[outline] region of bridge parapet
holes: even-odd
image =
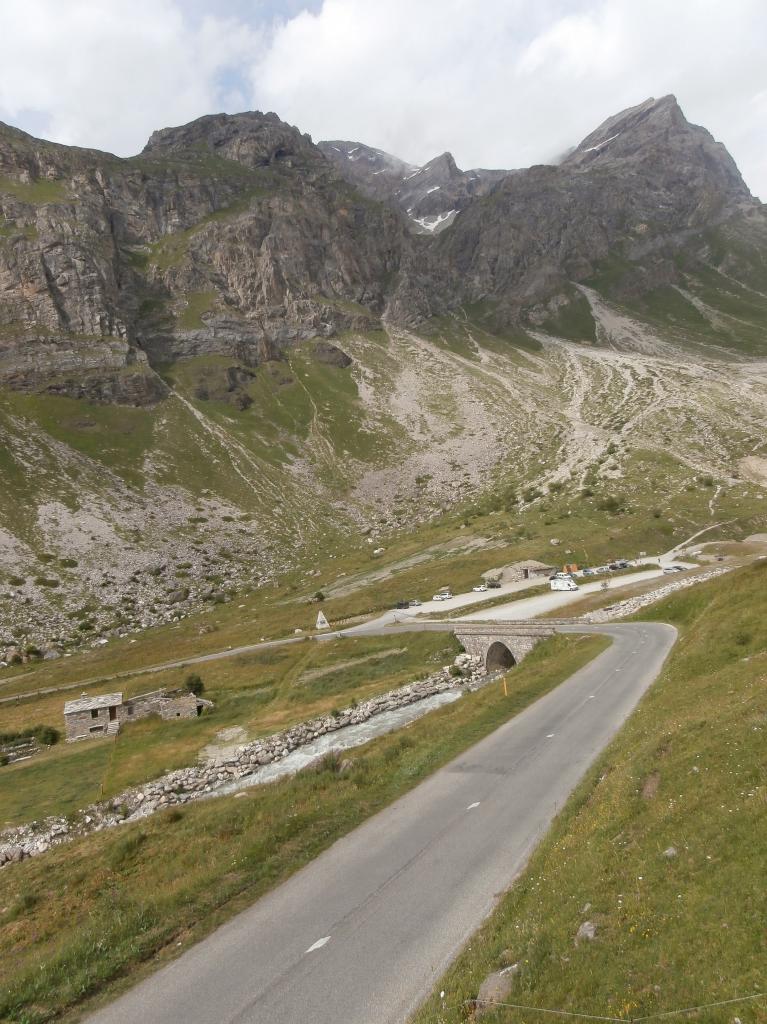
[[[538,621],[532,622],[521,621],[517,622],[478,623],[470,622],[455,625],[454,632],[456,637],[468,653],[481,659],[488,671],[501,668],[508,668],[522,660],[540,640],[555,633],[555,626]]]

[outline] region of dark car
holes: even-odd
[[[395,606],[396,609],[405,609],[409,608],[409,601],[398,601]]]
[[[489,580],[487,584],[488,589],[501,589],[501,582],[497,580]]]

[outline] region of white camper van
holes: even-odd
[[[576,591],[580,589],[571,575],[563,572],[559,572],[550,578],[550,589],[553,591]]]

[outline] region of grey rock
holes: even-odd
[[[492,1011],[494,1006],[505,1001],[513,990],[514,978],[519,970],[519,964],[513,964],[489,975],[484,979],[479,989],[476,1001],[476,1014],[478,1018]]]
[[[576,945],[583,941],[592,941],[596,938],[597,930],[597,926],[593,921],[587,920],[581,924],[577,931],[575,941]]]

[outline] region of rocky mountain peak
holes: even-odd
[[[692,186],[726,194],[734,200],[750,200],[750,193],[734,161],[722,143],[716,141],[706,129],[690,123],[673,95],[667,95],[659,99],[650,98],[607,119],[583,140],[561,165],[570,169],[589,170],[601,168],[628,169],[629,164],[645,173],[666,175],[674,170]]]
[[[446,151],[425,164],[421,170],[421,173],[428,176],[430,180],[437,181],[444,183],[459,177],[464,173],[458,167],[453,156],[450,152]]]
[[[418,233],[436,234],[450,226],[458,212],[479,196],[484,195],[509,172],[505,170],[477,170],[461,171],[451,153],[447,151],[435,157],[422,166],[414,166],[384,151],[355,142],[337,140],[318,142],[319,148],[343,178],[369,197],[382,201],[403,211],[414,231]]]
[[[153,133],[141,155],[160,155],[206,150],[249,167],[259,167],[279,162],[289,163],[295,160],[316,162],[321,158],[308,135],[304,135],[296,128],[284,122],[273,112],[251,111],[232,115],[226,114],[206,115],[182,126],[162,129]]]

